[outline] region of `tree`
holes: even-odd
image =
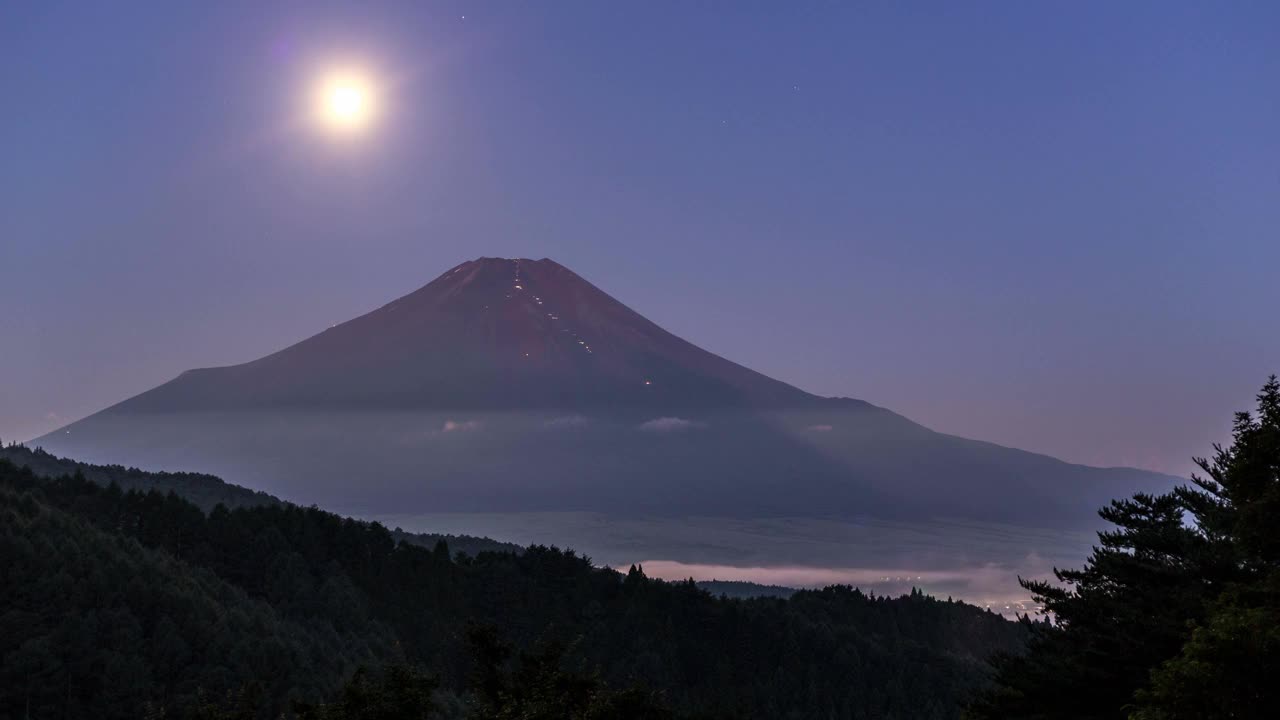
[[[1196,459],[1206,476],[1193,478],[1196,488],[1181,488],[1179,495],[1194,514],[1200,531],[1228,554],[1237,572],[1212,604],[1207,617],[1194,623],[1190,637],[1178,654],[1153,672],[1151,686],[1139,691],[1139,709],[1133,716],[1138,720],[1179,720],[1183,718],[1270,718],[1280,712],[1280,688],[1274,680],[1280,675],[1280,407],[1280,383],[1273,375],[1259,394],[1257,414],[1240,413],[1236,417],[1231,448],[1216,447],[1214,460]]]
[[[1280,384],[1272,375],[1258,396],[1257,414],[1237,414],[1230,448],[1215,447],[1215,460],[1195,459],[1206,476],[1193,476],[1193,484],[1162,495],[1140,495],[1113,502],[1099,514],[1118,528],[1099,534],[1099,543],[1081,570],[1054,570],[1060,585],[1039,581],[1024,581],[1054,621],[1037,627],[1027,654],[998,658],[995,687],[968,708],[970,718],[1140,718],[1144,720],[1171,720],[1175,718],[1254,717],[1277,699],[1271,680],[1280,662],[1280,591],[1280,534],[1276,520],[1280,511]]]
[[[379,675],[371,675],[364,667],[357,670],[334,702],[320,705],[297,704],[294,709],[298,720],[426,720],[436,716],[438,709],[433,697],[439,683],[428,674],[411,666],[396,664],[388,667]]]
[[[534,651],[521,653],[513,668],[507,668],[514,651],[499,638],[494,628],[477,626],[469,629],[468,635],[473,647],[473,693],[472,718],[483,720],[670,720],[673,716],[655,693],[635,687],[620,691],[609,689],[596,673],[575,672],[564,668],[568,647],[556,641],[543,641]]]

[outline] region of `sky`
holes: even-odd
[[[4,3],[0,14],[0,439],[25,440],[161,383],[187,369],[248,361],[384,304],[477,256],[555,258],[678,336],[814,393],[864,398],[936,429],[1098,465],[1129,465],[1186,474],[1190,456],[1208,454],[1269,373],[1279,372],[1280,241],[1280,6],[1273,3],[594,3],[549,3],[82,3]],[[332,67],[360,65],[379,85],[379,117],[359,138],[320,133],[307,109],[315,79]]]

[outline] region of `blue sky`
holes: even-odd
[[[1190,453],[1206,454],[1280,360],[1276,268],[1280,259],[1280,7],[1272,3],[668,3],[42,3],[0,7],[0,378],[0,438],[30,437],[197,367],[248,361],[415,289],[459,261],[483,255],[553,257],[683,338],[815,393],[859,396],[936,428],[1086,462],[1185,471]],[[354,57],[384,85],[383,116],[357,143],[320,136],[300,115],[306,91],[325,67]]]

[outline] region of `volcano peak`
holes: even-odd
[[[802,407],[826,401],[708,352],[662,329],[564,266],[550,259],[482,257],[455,265],[423,287],[372,312],[332,328],[272,355],[242,365],[190,372],[161,387],[124,403],[124,407],[189,411],[277,407],[467,409],[579,409],[588,407],[703,408]]]

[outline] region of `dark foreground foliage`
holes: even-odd
[[[969,710],[972,718],[1057,720],[1104,719],[1162,720],[1280,718],[1280,536],[1280,384],[1273,375],[1257,397],[1257,412],[1237,414],[1230,448],[1216,447],[1213,460],[1196,459],[1206,476],[1193,478],[1193,485],[1162,496],[1140,495],[1113,503],[1100,514],[1117,528],[1100,535],[1100,543],[1083,569],[1056,572],[1061,585],[1024,581],[1057,619],[1055,626],[1036,626],[1029,654],[999,660],[996,687]]]
[[[872,597],[846,586],[797,593],[790,598],[723,599],[687,583],[653,581],[639,567],[624,575],[592,566],[585,557],[552,548],[453,557],[443,543],[432,549],[401,541],[385,527],[282,503],[213,508],[208,512],[176,495],[101,486],[78,475],[48,479],[0,459],[0,718],[393,718],[422,716],[492,718],[716,717],[771,718],[956,717],[959,703],[985,680],[989,653],[1021,649],[1027,628],[980,609],[916,594],[899,598]]]

